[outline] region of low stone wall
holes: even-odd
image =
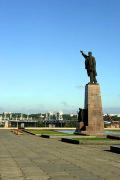
[[[50,136],[48,135],[42,134],[44,135],[42,135],[39,137],[46,138],[50,138]]]
[[[112,139],[120,140],[120,136],[118,135],[119,136],[115,135],[107,135],[107,138]]]
[[[32,135],[37,135],[24,129],[22,131]]]
[[[66,138],[62,138],[61,141],[64,142],[75,144],[79,144],[79,140],[77,140]]]
[[[110,146],[110,151],[116,153],[120,154],[120,146]]]

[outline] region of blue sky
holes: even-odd
[[[92,51],[97,63],[97,78],[101,88],[102,100],[104,113],[120,113],[120,62],[119,58],[120,46],[120,0],[46,0],[0,0],[0,81],[0,112],[6,111],[31,113],[36,112],[58,111],[60,110],[64,112],[76,112],[79,107],[84,107],[84,88],[89,79],[84,68],[84,60],[79,51],[81,49],[87,53],[88,51]]]

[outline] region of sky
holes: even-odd
[[[16,112],[33,113],[53,111],[59,111],[75,113],[79,107],[84,108],[84,96],[85,86],[89,80],[84,65],[84,59],[80,53],[80,49],[86,53],[91,50],[96,59],[97,67],[97,79],[100,86],[102,99],[103,113],[120,113],[120,59],[119,55],[120,49],[120,0],[0,0],[0,83],[0,112]]]

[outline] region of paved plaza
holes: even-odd
[[[16,135],[8,130],[0,130],[0,180],[120,180],[120,155],[108,151],[106,151],[110,149],[110,145],[106,146],[104,145],[77,145],[64,143],[56,139],[45,139],[24,133],[23,135]]]

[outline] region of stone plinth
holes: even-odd
[[[104,128],[103,115],[102,110],[102,106],[100,90],[100,86],[97,84],[87,84],[85,87],[85,108],[88,112],[88,116],[86,128],[86,134],[91,135],[103,134]]]

